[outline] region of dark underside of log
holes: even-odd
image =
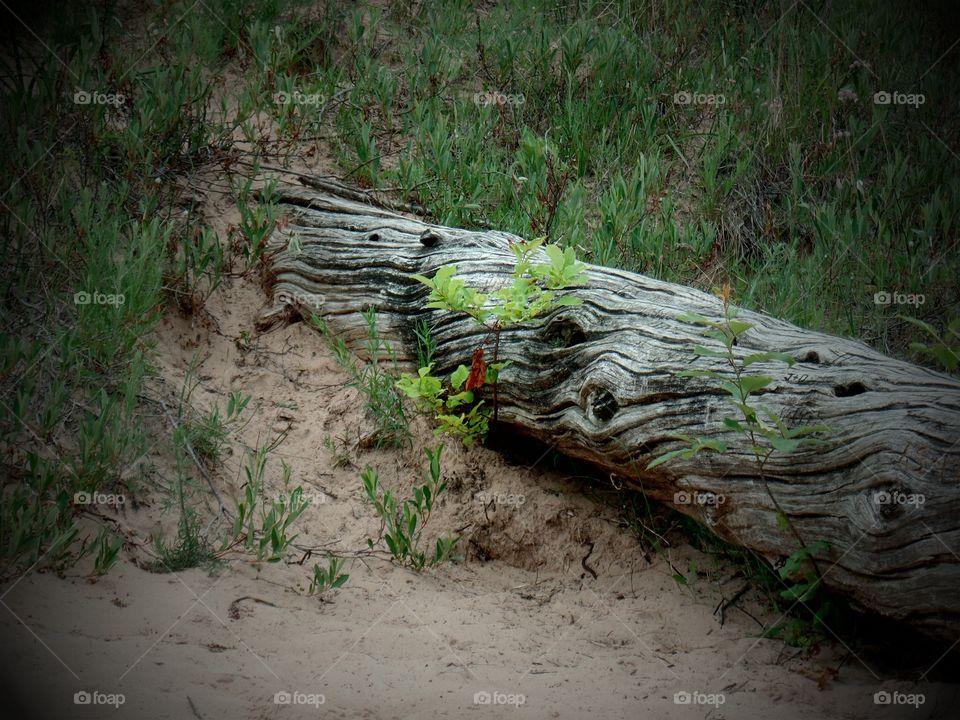
[[[726,429],[723,421],[737,412],[714,380],[678,377],[679,372],[693,368],[730,372],[721,361],[692,355],[694,345],[707,344],[699,327],[678,319],[690,311],[718,320],[724,315],[721,300],[700,291],[616,269],[588,265],[586,286],[568,290],[584,303],[557,309],[527,325],[503,330],[499,358],[510,361],[499,384],[498,421],[613,474],[704,523],[720,537],[769,557],[786,557],[800,548],[797,534],[808,544],[824,539],[830,546],[816,558],[825,583],[865,610],[906,622],[952,643],[960,631],[960,383],[955,378],[885,356],[859,342],[809,331],[761,314],[741,310],[738,318],[754,324],[734,349],[740,356],[767,351],[788,352],[797,362],[791,367],[779,362],[758,363],[749,370],[775,379],[755,397],[758,404],[777,413],[789,426],[825,424],[824,444],[770,457],[761,476],[747,441]],[[260,318],[261,329],[316,311],[357,351],[366,333],[360,310],[375,307],[380,332],[394,343],[402,362],[415,358],[414,323],[427,319],[437,344],[435,374],[446,374],[469,359],[487,333],[461,314],[426,309],[428,289],[409,277],[414,273],[431,276],[443,265],[455,264],[468,284],[488,292],[508,284],[514,261],[507,242],[520,240],[506,232],[447,229],[324,191],[288,187],[279,194],[290,221],[273,233],[268,246],[272,303]],[[705,452],[646,470],[648,462],[683,445],[672,437],[677,433],[721,439],[729,445],[728,453]],[[777,521],[779,504],[794,530]]]

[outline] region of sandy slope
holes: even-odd
[[[164,511],[163,494],[146,486],[139,504],[110,511],[132,540],[124,559],[106,578],[90,579],[83,565],[61,577],[35,573],[1,588],[0,628],[8,643],[4,653],[5,710],[11,717],[38,718],[448,718],[471,717],[589,718],[806,718],[947,717],[957,686],[926,684],[918,689],[879,673],[869,659],[850,656],[844,646],[825,647],[810,660],[778,641],[758,639],[755,620],[731,608],[722,627],[713,609],[744,581],[686,545],[646,559],[634,536],[619,523],[616,508],[583,494],[583,482],[537,464],[517,466],[485,448],[466,450],[448,443],[443,465],[451,490],[430,524],[435,531],[461,530],[467,560],[418,575],[374,556],[353,559],[348,585],[320,599],[303,594],[311,564],[260,565],[239,554],[219,569],[156,575],[141,568],[151,555],[149,536],[175,528],[176,514]],[[302,518],[299,546],[361,552],[379,525],[361,496],[359,468],[371,463],[387,484],[402,491],[420,476],[420,451],[369,451],[354,447],[370,431],[359,397],[313,333],[299,324],[238,344],[242,329],[249,329],[263,297],[250,281],[234,280],[212,299],[209,324],[170,318],[158,332],[159,380],[151,391],[173,404],[189,358],[199,352],[202,383],[193,398],[202,407],[223,402],[231,389],[251,393],[253,419],[238,438],[248,446],[288,433],[267,466],[273,483],[279,478],[279,458],[285,458],[314,501]],[[926,693],[921,708],[875,706],[872,695],[879,690]],[[228,497],[239,488],[242,456],[238,451],[214,475]],[[124,695],[123,705],[76,705],[73,693],[84,691]],[[338,467],[323,438],[339,438],[354,467]],[[747,594],[740,605],[767,624],[777,619]],[[685,587],[674,582],[672,565],[686,572],[693,557],[700,571]],[[156,448],[152,476],[169,482],[166,456]],[[819,690],[816,680],[844,659],[840,674]],[[595,579],[580,566],[590,541],[596,546],[589,560]],[[276,704],[277,692],[296,693],[297,704]],[[691,693],[701,704],[675,703],[677,693]],[[433,442],[428,429],[417,424],[419,442]],[[484,502],[492,494],[506,502]]]

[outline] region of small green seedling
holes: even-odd
[[[789,429],[776,412],[756,406],[754,400],[757,393],[773,383],[772,376],[747,374],[745,369],[756,363],[775,361],[792,366],[796,360],[788,354],[779,352],[752,353],[741,358],[733,351],[741,337],[755,325],[738,319],[736,309],[730,303],[730,287],[725,285],[720,295],[724,302],[724,320],[716,321],[695,313],[686,313],[680,316],[681,320],[704,327],[703,335],[721,343],[721,351],[698,344],[694,348],[695,356],[724,360],[731,372],[723,373],[712,370],[689,370],[676,373],[681,377],[700,377],[717,381],[739,413],[739,417],[726,417],[723,422],[726,430],[739,433],[748,440],[764,488],[777,512],[777,523],[780,530],[792,532],[800,548],[790,556],[779,575],[786,588],[780,594],[785,599],[804,604],[815,603],[820,609],[813,613],[815,626],[829,610],[829,602],[821,596],[822,578],[814,556],[829,549],[829,545],[823,540],[808,545],[786,515],[767,482],[766,466],[774,452],[791,453],[804,445],[824,443],[811,435],[829,430],[828,426],[820,424]],[[728,449],[728,444],[718,439],[677,434],[672,436],[686,443],[687,447],[668,452],[647,464],[648,471],[678,456],[688,460],[704,449],[724,454]],[[783,631],[783,623],[767,632]]]
[[[737,432],[748,438],[751,451],[759,466],[762,478],[765,465],[774,452],[790,453],[807,444],[819,444],[824,441],[809,436],[830,429],[825,425],[820,424],[789,429],[775,412],[754,406],[753,401],[754,396],[773,382],[773,377],[765,375],[749,375],[744,371],[754,363],[776,361],[792,366],[796,360],[788,354],[779,352],[752,353],[740,359],[734,351],[740,337],[754,327],[753,324],[736,319],[736,308],[729,304],[727,294],[724,306],[724,319],[720,321],[711,320],[696,313],[686,313],[680,316],[680,320],[706,327],[702,335],[721,342],[723,349],[718,350],[701,345],[694,346],[694,354],[699,357],[716,358],[725,361],[733,375],[712,370],[688,370],[677,373],[678,377],[696,377],[716,380],[720,388],[726,392],[735,408],[739,411],[740,418],[726,417],[723,422],[726,430]],[[686,442],[689,447],[668,452],[650,462],[646,469],[651,469],[678,456],[688,460],[702,450],[727,452],[728,444],[714,438],[694,437],[679,434],[672,437]]]
[[[345,574],[341,572],[345,561],[341,558],[330,556],[328,565],[325,569],[321,564],[315,564],[313,578],[308,589],[308,594],[313,595],[321,595],[327,591],[339,588],[349,579],[349,575]]]
[[[472,355],[470,367],[460,364],[449,380],[448,386],[431,374],[433,363],[420,366],[417,376],[404,373],[396,385],[421,406],[433,412],[439,425],[439,431],[458,435],[467,444],[486,436],[491,412],[472,393],[487,383],[493,388],[493,420],[497,420],[499,374],[508,364],[499,360],[500,336],[505,327],[524,324],[557,307],[580,305],[582,300],[568,295],[558,295],[557,291],[584,283],[586,266],[577,260],[574,250],[553,244],[543,245],[545,237],[527,242],[511,243],[509,247],[515,258],[512,284],[489,294],[480,293],[456,276],[458,269],[454,264],[438,268],[433,278],[417,275],[411,276],[431,289],[426,308],[465,313],[488,332]],[[549,263],[534,264],[531,258],[542,245]],[[493,335],[493,361],[487,365],[484,346]],[[455,414],[449,411],[468,404],[470,409]]]
[[[442,443],[436,451],[424,450],[429,460],[429,476],[424,484],[413,488],[413,497],[401,501],[394,492],[381,487],[377,472],[368,466],[362,473],[363,485],[367,498],[382,521],[378,541],[368,537],[368,545],[371,549],[381,538],[387,546],[395,562],[417,571],[434,566],[448,559],[453,559],[453,553],[459,538],[445,535],[437,539],[432,556],[421,549],[422,533],[438,500],[446,490],[447,482],[441,479],[440,457],[443,447]]]
[[[222,551],[240,544],[259,559],[271,562],[280,562],[298,535],[289,535],[293,524],[311,503],[303,498],[303,488],[298,486],[290,490],[291,467],[281,460],[284,491],[276,498],[266,498],[264,477],[268,448],[262,447],[250,451],[244,470],[247,480],[244,487],[244,496],[235,503],[235,520],[230,533],[224,541]]]

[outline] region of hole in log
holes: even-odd
[[[378,232],[372,232],[371,234],[367,236],[367,240],[371,242],[378,242],[381,238]]]
[[[817,352],[813,351],[809,351],[800,361],[806,363],[819,364],[821,361],[820,357]]]
[[[836,397],[852,397],[867,392],[867,388],[859,381],[856,381],[846,384],[834,386],[833,391]]]
[[[543,337],[544,342],[555,348],[569,348],[587,341],[587,337],[584,331],[579,324],[569,318],[561,318],[547,325]]]
[[[427,229],[420,236],[420,243],[427,247],[431,247],[437,244],[442,238],[440,234],[433,230]]]
[[[619,409],[619,404],[611,393],[607,389],[599,388],[592,392],[589,399],[589,403],[593,416],[601,422],[607,422],[612,419]]]
[[[914,492],[908,488],[899,486],[885,488],[872,493],[872,501],[876,507],[879,517],[884,520],[890,520],[902,514],[910,509],[916,510],[924,504],[925,500],[924,495]]]

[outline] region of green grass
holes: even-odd
[[[350,384],[364,395],[365,414],[374,424],[372,440],[375,447],[399,447],[411,444],[410,422],[403,401],[403,395],[395,384],[395,378],[398,374],[396,359],[392,346],[378,332],[375,309],[371,307],[362,313],[367,330],[363,358],[351,351],[343,340],[332,331],[322,317],[313,314],[310,321],[321,333],[334,357],[351,378]],[[338,458],[337,465],[343,464]]]
[[[937,15],[857,2],[835,7],[797,5],[777,24],[782,7],[742,3],[518,3],[502,4],[483,13],[457,2],[409,22],[397,15],[371,18],[359,46],[344,41],[342,52],[359,60],[337,71],[337,85],[351,86],[350,101],[338,105],[338,135],[364,141],[350,154],[351,142],[342,141],[341,168],[377,168],[376,182],[401,188],[442,223],[509,230],[529,237],[547,232],[552,240],[581,247],[589,259],[707,288],[730,280],[739,302],[811,328],[863,338],[883,350],[908,355],[918,333],[889,307],[874,305],[875,292],[924,293],[925,305],[901,308],[931,322],[960,314],[956,228],[960,195],[956,155],[947,147],[956,133],[956,92],[949,81],[948,62],[935,63],[953,39],[936,31]],[[924,92],[927,101],[918,107],[874,104],[874,92]],[[367,50],[371,33],[396,34],[400,39],[375,56]],[[723,98],[724,103],[675,103],[681,93]],[[500,93],[508,102],[475,104],[477,93]],[[373,144],[382,161],[370,165]]]
[[[158,39],[128,31],[108,3],[101,11],[78,7],[25,16],[43,46],[26,33],[15,35],[3,66],[2,115],[0,240],[2,247],[0,334],[0,426],[7,463],[0,510],[0,560],[5,575],[33,565],[67,566],[96,546],[95,569],[104,570],[116,561],[117,543],[105,535],[85,536],[77,522],[79,514],[96,517],[101,509],[74,504],[75,493],[101,491],[132,496],[144,479],[144,456],[162,439],[141,402],[146,379],[152,375],[152,332],[165,311],[198,314],[222,278],[228,262],[221,241],[192,204],[183,209],[181,188],[197,185],[196,172],[235,149],[233,130],[248,121],[263,90],[263,76],[253,73],[250,86],[240,92],[239,113],[223,112],[212,99],[226,63],[250,53],[249,38],[262,26],[274,27],[283,9],[277,3],[209,2],[210,11],[188,13],[184,2],[153,18],[166,32]],[[208,461],[215,461],[223,447],[225,419],[216,410],[205,416],[191,412],[182,426]],[[268,216],[245,215],[244,229],[252,243],[240,249],[256,260],[262,226],[274,219]]]

